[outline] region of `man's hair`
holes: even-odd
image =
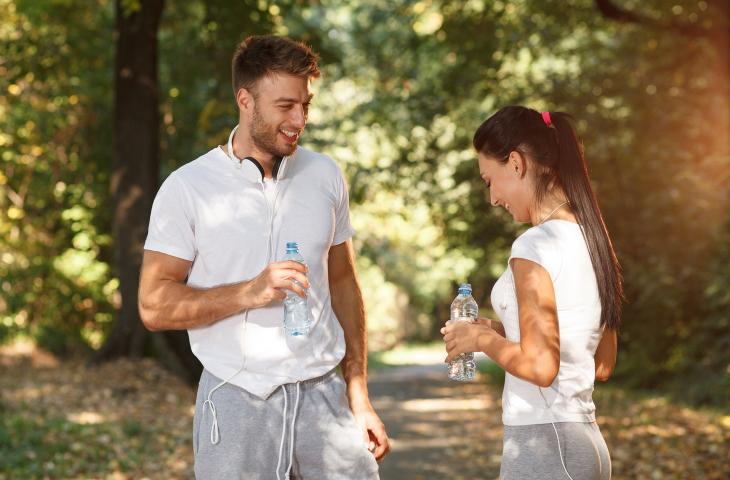
[[[237,47],[232,60],[232,80],[234,95],[242,88],[252,91],[257,81],[263,77],[271,74],[280,73],[309,78],[318,78],[320,74],[317,64],[319,57],[307,45],[285,37],[267,35],[263,36],[251,36],[242,41]]]

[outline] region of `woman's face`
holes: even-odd
[[[530,212],[532,208],[534,193],[534,186],[530,175],[526,174],[527,163],[524,156],[515,151],[511,153],[506,163],[501,162],[495,158],[484,154],[480,152],[478,159],[480,174],[490,192],[490,203],[495,206],[499,205],[506,209],[517,223],[531,222]]]

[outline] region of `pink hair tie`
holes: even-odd
[[[549,112],[547,111],[541,113],[542,118],[545,124],[549,127],[552,125],[551,117]]]

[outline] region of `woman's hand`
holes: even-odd
[[[441,330],[446,345],[447,355],[445,362],[449,363],[460,354],[481,351],[479,347],[479,338],[483,335],[488,335],[496,333],[491,326],[492,320],[485,318],[479,318],[473,322],[468,322],[458,321],[454,322],[450,321]]]

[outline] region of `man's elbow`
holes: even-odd
[[[558,375],[559,367],[559,362],[554,363],[550,362],[548,364],[544,364],[537,367],[535,372],[535,376],[534,383],[540,387],[545,388],[550,387],[553,383]]]
[[[140,318],[143,324],[148,331],[155,332],[164,330],[159,322],[159,316],[154,308],[152,308],[140,299],[138,307]]]
[[[556,377],[557,377],[557,373],[552,375],[546,374],[541,375],[537,377],[535,382],[539,387],[546,388],[550,387],[553,383]]]
[[[598,381],[604,382],[608,380],[612,375],[613,371],[613,368],[605,367],[601,366],[596,369],[595,375],[595,379]]]

